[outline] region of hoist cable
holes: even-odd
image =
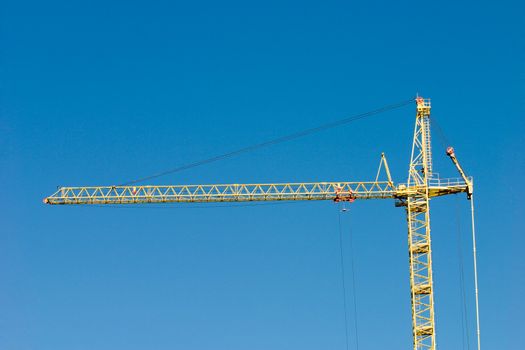
[[[348,327],[347,304],[347,297],[345,279],[344,255],[343,252],[343,237],[341,219],[341,210],[338,211],[339,235],[340,261],[341,279],[343,295],[344,320],[345,322],[345,330],[346,350],[349,350],[349,342]]]
[[[474,205],[474,196],[472,195],[470,200],[471,202],[471,216],[472,236],[473,254],[474,276],[475,294],[476,316],[476,322],[477,344],[477,349],[480,350],[480,328],[479,305],[479,301],[478,282],[477,263],[476,240],[475,226]]]
[[[470,333],[468,316],[466,299],[464,271],[464,261],[462,249],[463,249],[461,223],[461,217],[460,212],[459,201],[457,195],[455,196],[456,218],[456,228],[457,242],[458,258],[459,268],[458,266],[459,274],[460,296],[460,312],[461,316],[462,336],[462,344],[464,349],[470,350],[470,339],[469,335]]]
[[[353,303],[354,331],[356,350],[360,349],[359,348],[358,326],[357,313],[357,299],[355,277],[354,248],[353,250],[353,237],[351,228],[350,226],[349,232],[350,254],[350,263],[351,269],[352,287]],[[344,208],[343,210],[339,210],[339,232],[340,254],[341,269],[342,275],[343,297],[344,304],[345,324],[346,343],[347,349],[349,345],[348,330],[348,323],[346,293],[344,262],[343,242],[343,238],[341,218],[341,212],[346,211]]]
[[[366,112],[358,114],[311,128],[252,145],[205,159],[193,162],[163,171],[158,173],[143,177],[120,184],[122,186],[133,184],[153,179],[174,173],[186,170],[228,158],[241,154],[246,153],[265,147],[289,141],[313,134],[322,131],[340,126],[362,119],[385,112],[400,108],[414,102],[414,98],[409,98],[411,99],[388,105]]]
[[[356,347],[356,350],[359,350],[358,323],[357,320],[357,296],[356,292],[355,271],[354,255],[353,242],[353,235],[352,230],[350,225],[349,231],[350,251],[351,272],[352,280],[353,305],[354,309],[354,327]]]

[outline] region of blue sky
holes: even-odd
[[[148,349],[345,349],[338,237],[338,207],[332,203],[299,203],[235,208],[182,206],[129,208],[113,207],[48,207],[41,202],[60,185],[112,185],[406,99],[418,93],[433,100],[433,114],[446,135],[433,130],[435,168],[443,177],[457,175],[443,148],[452,143],[467,173],[475,177],[483,348],[516,350],[522,342],[518,334],[508,331],[524,327],[523,204],[519,181],[524,178],[524,55],[523,2],[514,1],[356,3],[339,1],[189,2],[121,2],[20,1],[2,4],[0,52],[0,170],[3,222],[0,238],[0,348],[21,350]],[[386,152],[396,182],[406,181],[414,119],[413,105],[336,129],[152,181],[158,184],[373,180],[381,151]],[[410,312],[405,215],[389,201],[355,202],[343,217],[344,247],[349,264],[349,230],[353,235],[360,349],[407,348],[411,347]],[[464,258],[470,345],[474,349],[474,323],[468,201],[462,196],[432,200],[432,217],[438,345],[444,349],[467,349],[462,336],[459,251]],[[352,349],[354,313],[349,309]],[[458,216],[462,244],[458,246]]]

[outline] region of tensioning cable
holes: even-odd
[[[120,186],[125,186],[161,177],[170,174],[186,170],[235,156],[253,151],[262,148],[296,139],[329,129],[341,126],[362,119],[396,109],[403,107],[414,102],[415,98],[411,98],[408,100],[402,101],[397,103],[386,105],[382,107],[362,113],[351,116],[331,122],[315,127],[307,129],[283,136],[263,142],[255,144],[198,161],[193,162],[166,170],[162,171],[158,173],[146,176],[120,184]]]

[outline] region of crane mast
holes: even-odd
[[[430,131],[430,101],[418,97],[416,101],[417,107],[416,119],[413,144],[407,184],[409,188],[414,188],[413,194],[407,197],[406,208],[407,213],[410,280],[412,312],[412,325],[414,345],[415,350],[436,349],[434,310],[434,305],[430,227],[429,194],[429,179],[432,175],[432,165]]]
[[[397,206],[405,207],[407,216],[410,284],[412,316],[413,350],[436,350],[436,344],[432,267],[430,217],[430,199],[434,197],[465,192],[470,200],[473,189],[473,178],[466,176],[451,146],[446,150],[462,178],[441,179],[433,175],[430,124],[430,99],[416,97],[416,118],[411,156],[407,182],[395,185],[391,178],[387,162],[383,154],[376,179],[372,181],[348,182],[284,183],[250,184],[175,185],[120,186],[61,187],[54,193],[44,199],[44,203],[52,205],[101,205],[112,204],[116,205],[158,203],[238,202],[261,201],[331,200],[337,202],[370,199],[394,199]],[[387,175],[387,181],[378,181],[379,173],[383,164]]]

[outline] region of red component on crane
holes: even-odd
[[[447,155],[450,156],[454,156],[454,148],[451,146],[449,146],[446,151]]]
[[[335,196],[334,201],[335,202],[354,202],[356,198],[351,189],[346,190],[348,191],[343,191],[343,187],[337,187],[335,191],[336,198]]]

